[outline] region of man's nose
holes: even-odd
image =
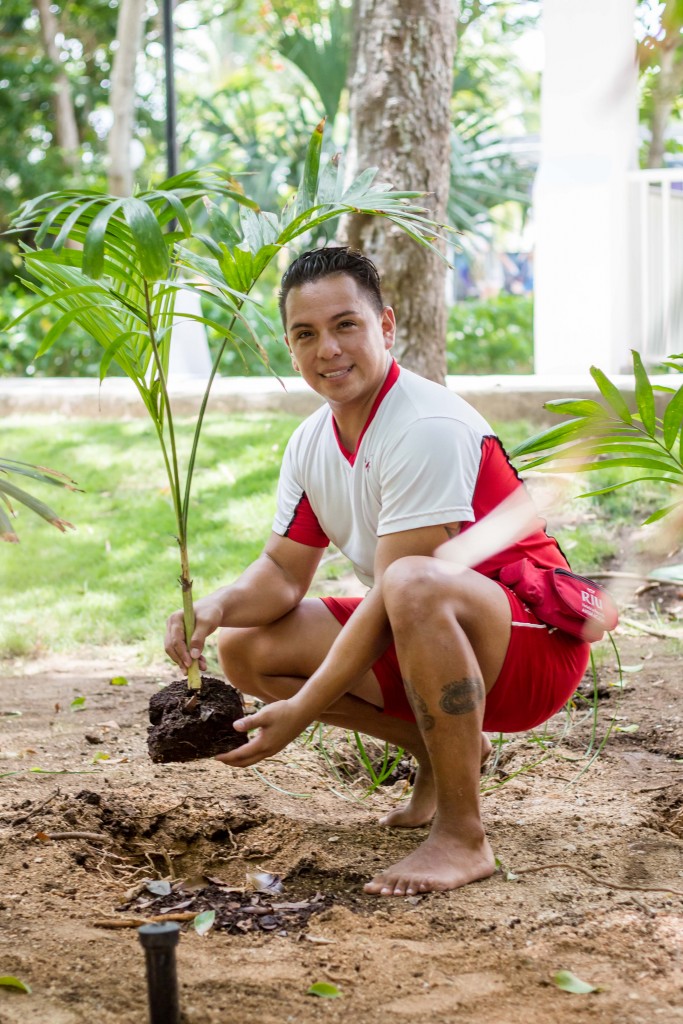
[[[318,345],[318,354],[320,358],[327,359],[333,358],[341,353],[341,348],[334,332],[325,331],[320,334]]]

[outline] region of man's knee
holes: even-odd
[[[432,558],[420,556],[409,556],[395,560],[385,571],[382,582],[384,602],[394,631],[404,623],[414,625],[424,620],[425,616],[440,612],[453,614],[455,610],[452,605],[455,594],[449,594],[439,565]]]
[[[257,629],[223,628],[220,632],[218,640],[218,654],[222,669],[229,682],[241,691],[254,696],[260,696],[258,682],[260,674],[259,663],[262,657],[262,639],[259,635],[261,631]]]

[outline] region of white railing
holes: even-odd
[[[648,169],[630,173],[629,180],[632,189],[631,208],[633,263],[633,314],[638,327],[634,332],[639,338],[638,347],[647,363],[655,363],[668,355],[683,351],[683,167],[674,169]]]

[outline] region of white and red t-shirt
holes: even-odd
[[[378,537],[421,527],[460,522],[463,530],[483,517],[522,484],[487,422],[463,399],[442,387],[392,363],[384,384],[375,402],[353,454],[343,448],[330,407],[325,405],[297,427],[286,448],[280,475],[273,532],[304,544],[320,547],[333,543],[349,558],[359,579],[371,587]],[[493,579],[503,566],[526,556],[542,567],[568,566],[555,540],[547,535],[541,518],[538,531],[475,568]]]

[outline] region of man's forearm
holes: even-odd
[[[391,641],[388,619],[379,586],[370,592],[345,625],[318,669],[292,699],[312,722],[345,693],[367,672],[386,649]]]
[[[235,582],[195,602],[195,613],[200,614],[202,610],[211,608],[219,618],[218,626],[247,627],[264,625],[274,621],[291,611],[305,597],[305,591],[301,584],[287,577],[285,573],[269,555],[263,554],[247,568]]]

